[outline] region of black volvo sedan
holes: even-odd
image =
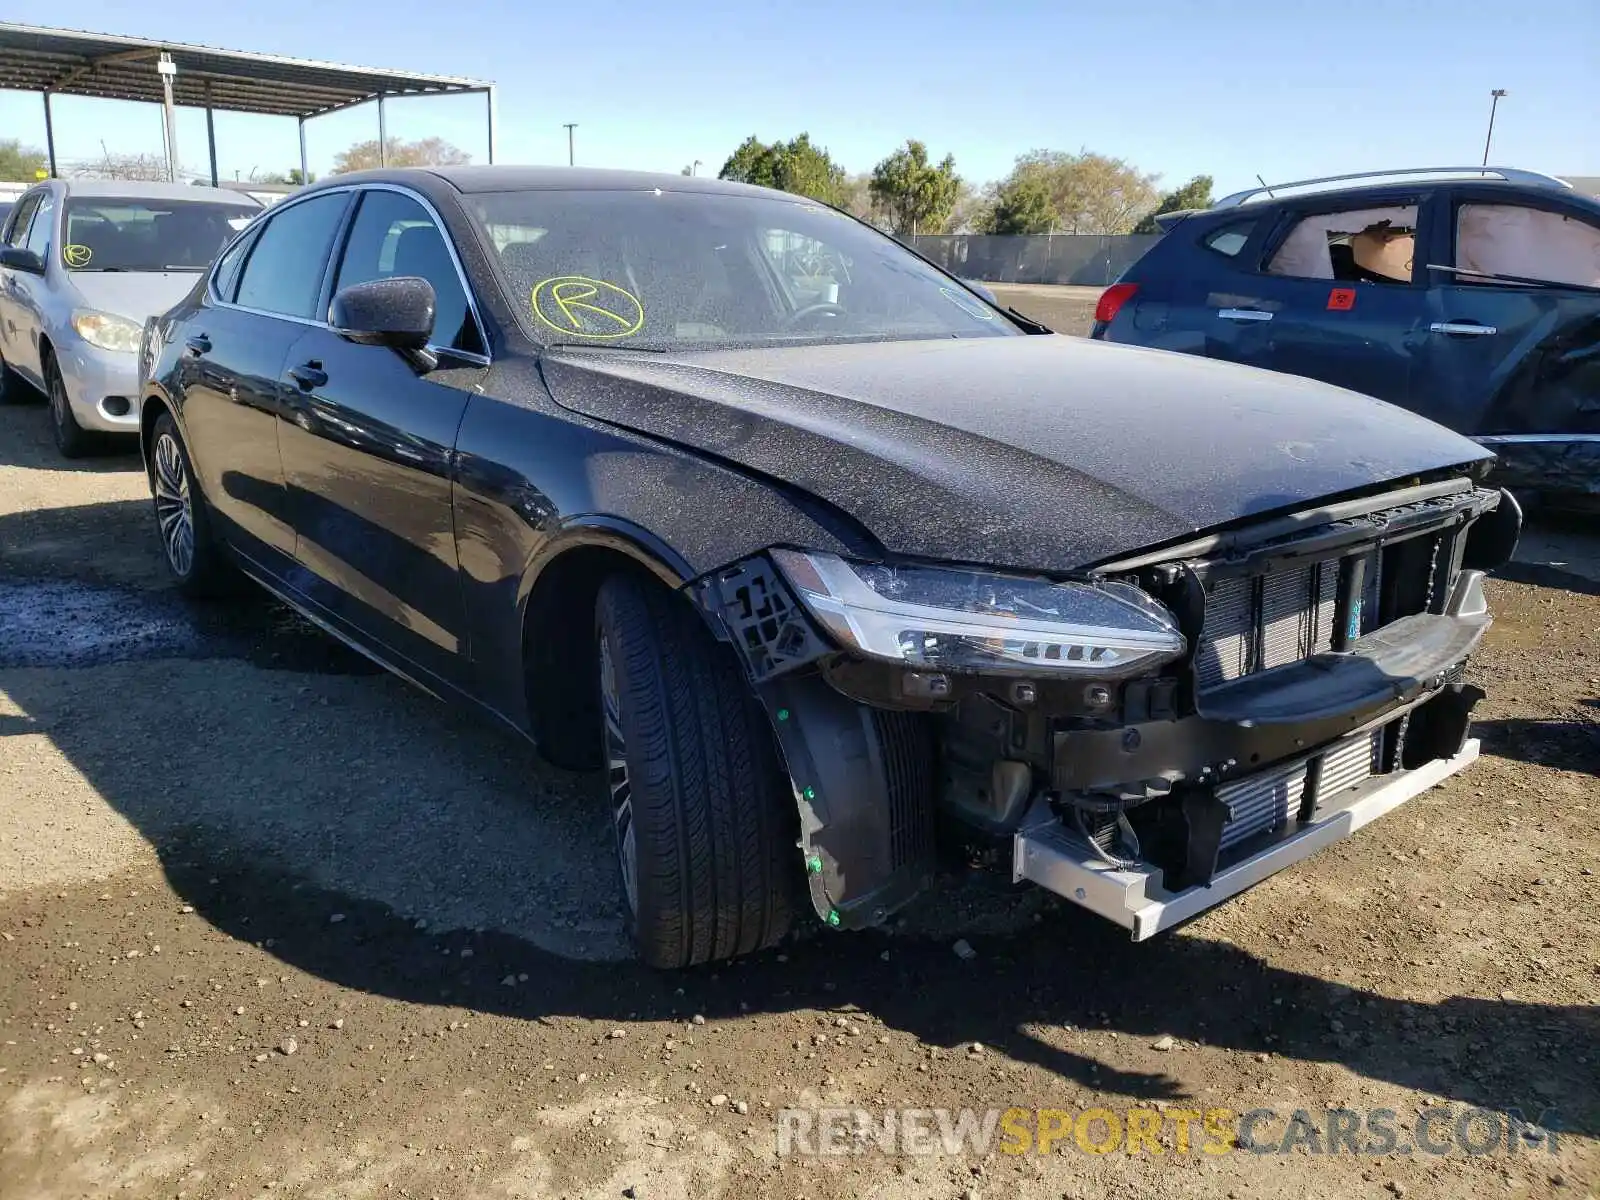
[[[800,197],[697,178],[547,169],[458,168],[350,174],[296,193],[243,231],[181,305],[146,325],[141,351],[142,443],[167,567],[184,593],[215,595],[241,572],[330,632],[447,702],[472,706],[524,733],[558,766],[607,770],[622,895],[641,957],[680,967],[752,951],[779,939],[806,898],[827,926],[879,924],[931,881],[937,829],[1145,938],[1189,918],[1392,809],[1475,758],[1464,664],[1489,623],[1481,577],[1511,554],[1521,519],[1511,498],[1479,485],[1492,459],[1479,445],[1401,409],[1323,384],[1222,363],[1053,335],[846,215]]]

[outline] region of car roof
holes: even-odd
[[[702,176],[625,170],[543,166],[496,166],[437,166],[410,168],[383,168],[331,176],[304,190],[353,184],[385,182],[410,185],[441,180],[463,194],[537,190],[659,190],[686,193],[723,194],[776,197],[795,200],[794,194]]]
[[[113,198],[155,200],[180,200],[225,202],[251,207],[261,207],[260,203],[249,195],[224,189],[167,182],[103,179],[72,179],[65,182],[65,195],[88,198],[108,197]]]

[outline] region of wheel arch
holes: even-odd
[[[656,535],[635,524],[607,517],[570,523],[546,543],[525,572],[518,592],[522,677],[529,728],[542,755],[556,765],[570,769],[590,769],[599,763],[599,707],[594,614],[599,588],[605,579],[623,572],[676,593],[697,574],[686,559]]]

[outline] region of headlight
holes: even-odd
[[[138,323],[112,314],[89,310],[78,310],[73,313],[71,320],[72,327],[84,340],[95,346],[109,351],[134,353],[138,351],[142,329]]]
[[[847,562],[831,554],[776,551],[772,555],[811,613],[843,645],[870,657],[941,671],[1028,673],[1058,672],[1117,677],[1148,669],[1182,655],[1187,645],[1171,614],[1138,588],[1118,583],[1059,583],[963,570]]]

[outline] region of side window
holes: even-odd
[[[1481,275],[1461,274],[1454,277],[1459,282],[1492,285],[1496,282],[1481,276],[1499,276],[1600,288],[1600,227],[1566,213],[1509,204],[1462,204],[1457,213],[1455,266]]]
[[[53,196],[46,192],[42,197],[34,214],[25,245],[27,249],[32,251],[43,260],[48,258],[53,230]]]
[[[1212,231],[1202,239],[1201,244],[1206,248],[1220,255],[1231,258],[1239,255],[1248,241],[1256,225],[1256,221],[1251,219],[1228,223]]]
[[[1414,272],[1414,244],[1418,210],[1415,205],[1398,205],[1302,215],[1266,266],[1269,274],[1315,279],[1392,284],[1410,283]]]
[[[213,287],[216,295],[223,301],[232,302],[237,289],[241,267],[257,236],[253,233],[238,239],[225,250],[218,262],[213,277]]]
[[[33,193],[23,197],[14,210],[5,243],[14,247],[22,245],[27,234],[31,218],[40,201],[40,197],[46,193]]]
[[[427,210],[416,199],[395,191],[375,189],[364,192],[337,273],[335,291],[358,284],[402,276],[420,277],[432,284],[436,300],[433,345],[482,354],[484,350],[459,274],[444,237]]]
[[[245,262],[235,301],[241,306],[294,317],[312,318],[330,251],[348,199],[347,193],[337,192],[295,203],[276,212],[257,236]]]

